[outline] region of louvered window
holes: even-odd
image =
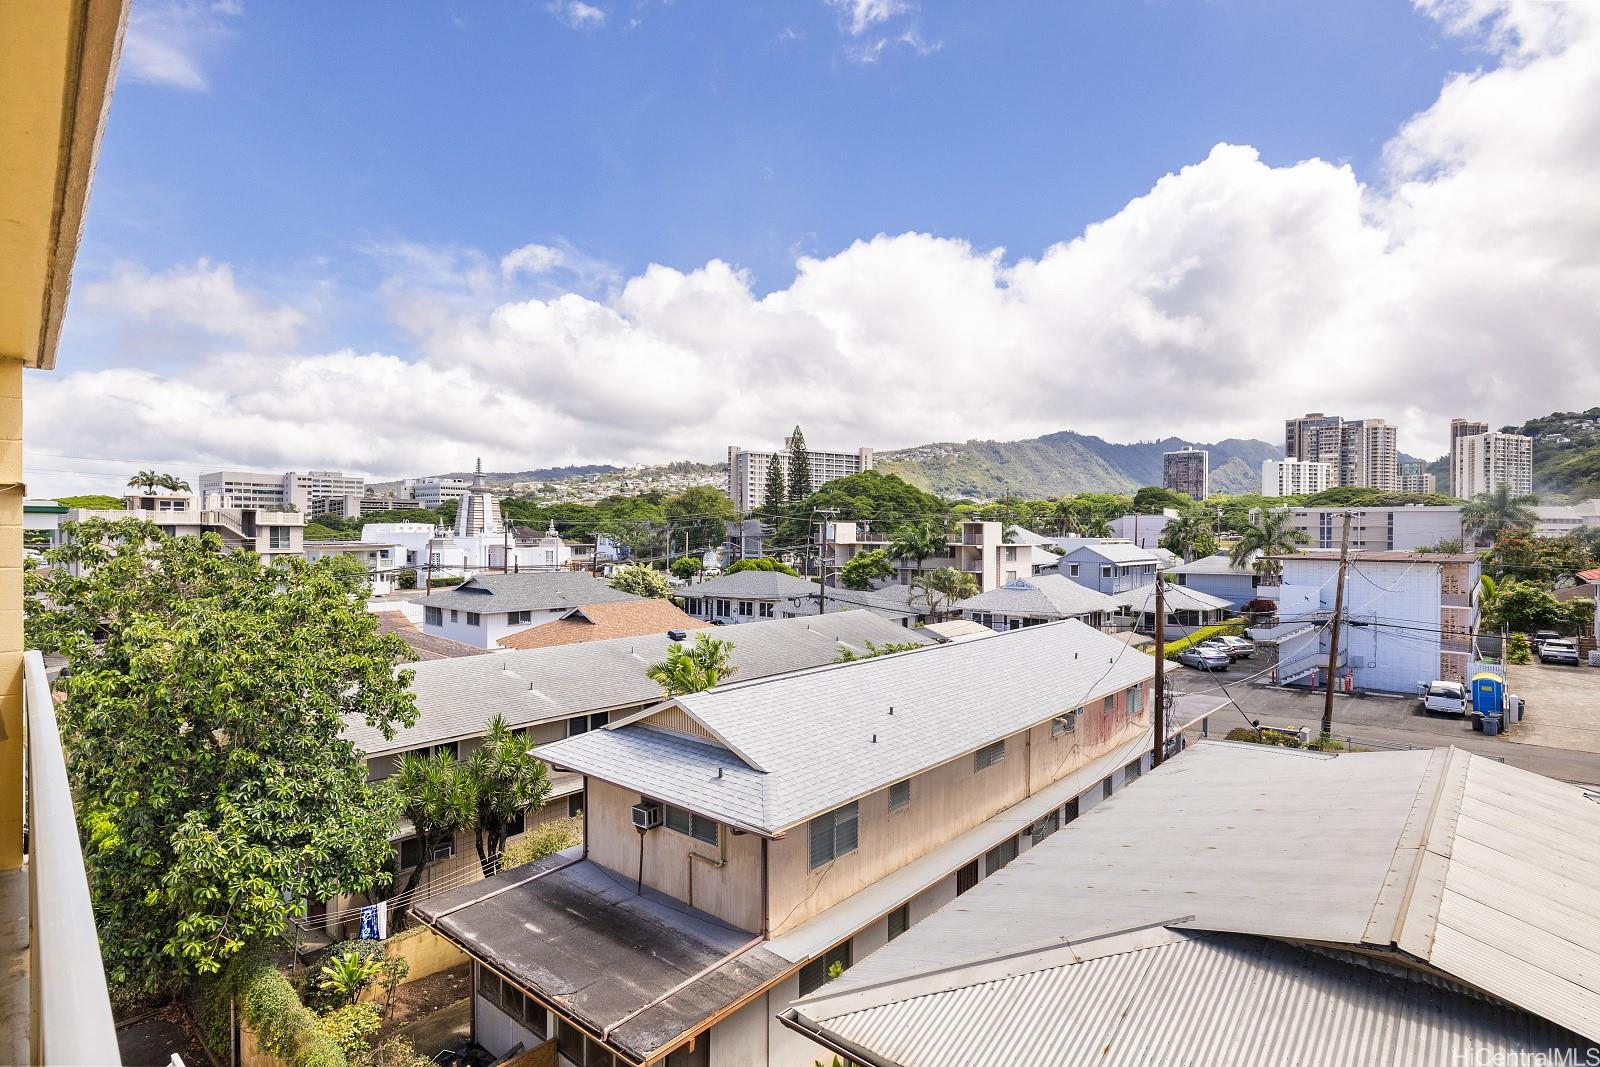
[[[854,802],[812,819],[809,824],[809,868],[814,869],[856,849],[858,844],[858,804]]]
[[[891,785],[889,790],[888,807],[890,811],[895,811],[908,805],[911,800],[911,781],[907,779]]]

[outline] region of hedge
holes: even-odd
[[[229,1000],[236,1000],[239,1018],[255,1033],[261,1050],[282,1060],[290,1067],[348,1067],[348,1061],[337,1041],[323,1030],[316,1015],[302,1003],[294,988],[264,952],[241,952],[220,974],[202,988],[197,1013],[202,1033],[212,1050],[223,1050],[225,1060],[232,1039],[229,1030]]]
[[[428,585],[434,588],[461,586],[466,579],[460,576],[447,576],[445,577],[436,577],[428,579]]]
[[[1247,625],[1247,620],[1243,618],[1234,618],[1219,624],[1199,628],[1186,637],[1166,643],[1164,649],[1165,658],[1171,660],[1176,659],[1177,654],[1190,647],[1213,637],[1225,635],[1241,636]]]

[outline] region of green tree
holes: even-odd
[[[189,492],[191,487],[188,481],[169,474],[164,474],[159,477],[158,486],[174,493],[183,492]]]
[[[161,483],[162,475],[154,470],[141,470],[128,480],[127,485],[131,488],[143,488],[146,493],[152,493]]]
[[[763,506],[757,511],[768,524],[776,525],[785,513],[784,507],[788,499],[784,473],[784,462],[782,457],[775,454],[767,464],[763,490]]]
[[[858,653],[848,647],[841,647],[835,658],[834,663],[845,663],[919,649],[926,646],[916,642],[891,642],[880,645],[868,639],[865,643],[865,653]]]
[[[430,859],[441,845],[454,839],[457,833],[471,823],[474,815],[474,798],[470,791],[468,779],[461,766],[448,751],[438,750],[429,755],[407,752],[393,781],[393,789],[401,814],[411,822],[418,842],[420,860],[412,868],[405,884],[395,896],[410,900]],[[392,920],[402,927],[410,907],[402,906]]]
[[[884,549],[873,549],[856,554],[840,569],[840,579],[844,587],[855,590],[872,590],[877,583],[895,577],[896,569]]]
[[[652,665],[646,671],[647,676],[661,686],[665,695],[672,696],[704,691],[712,688],[721,681],[733,677],[738,669],[730,660],[734,645],[732,641],[714,638],[704,631],[695,633],[692,645],[686,648],[682,642],[672,642],[669,646],[666,660]]]
[[[1157,514],[1167,508],[1182,511],[1194,508],[1195,500],[1186,494],[1161,487],[1147,486],[1139,489],[1134,495],[1131,506],[1134,514]]]
[[[787,474],[788,502],[792,504],[797,503],[810,495],[812,476],[809,455],[803,433],[800,427],[796,425],[790,439],[787,460]]]
[[[943,523],[951,510],[943,500],[912,485],[895,475],[869,470],[828,482],[795,506],[791,507],[775,522],[777,543],[785,545],[801,545],[814,535],[816,512],[825,510],[836,511],[840,520],[867,524],[871,529],[889,531],[902,524],[932,521]]]
[[[774,572],[794,577],[800,577],[795,570],[777,559],[762,556],[739,560],[732,564],[726,569],[725,574],[734,574],[746,571]]]
[[[1232,567],[1241,568],[1252,561],[1256,574],[1275,582],[1281,578],[1282,565],[1274,556],[1297,553],[1301,545],[1309,543],[1310,538],[1305,532],[1291,525],[1289,512],[1263,510],[1239,532],[1239,538],[1228,554]]]
[[[108,976],[115,985],[172,993],[196,975],[212,974],[244,947],[276,936],[304,902],[375,889],[387,879],[394,812],[383,790],[369,783],[364,762],[342,735],[347,721],[364,721],[387,735],[416,719],[410,671],[394,668],[411,654],[364,609],[365,574],[348,560],[284,561],[268,567],[253,552],[226,552],[215,535],[174,538],[139,520],[96,520],[68,526],[72,541],[45,554],[50,567],[26,575],[26,627],[29,646],[64,656],[69,668],[58,682],[63,736],[85,844],[84,853]]]
[[[1500,583],[1494,613],[1505,629],[1525,633],[1533,633],[1542,629],[1564,629],[1569,620],[1562,605],[1551,593],[1532,584],[1508,579]]]
[[[354,1003],[358,996],[379,974],[382,968],[382,960],[369,955],[350,951],[333,955],[323,966],[318,975],[318,988],[333,995],[344,1004]]]
[[[912,585],[922,596],[929,608],[929,613],[937,618],[949,610],[950,606],[960,600],[977,595],[980,590],[976,578],[972,575],[954,568],[941,568],[928,572],[919,572],[913,580]]]
[[[673,560],[669,566],[669,572],[675,577],[682,579],[688,579],[700,573],[703,568],[701,557],[693,555],[687,555]]]
[[[1108,537],[1112,535],[1113,531],[1110,519],[1105,515],[1098,513],[1090,513],[1082,522],[1079,532],[1082,537]]]
[[[56,502],[62,506],[72,509],[105,510],[124,511],[125,503],[124,498],[103,494],[86,494],[88,495],[66,496],[56,498]]]
[[[1480,620],[1483,628],[1496,629],[1503,625],[1504,621],[1500,614],[1500,600],[1501,584],[1489,575],[1483,573],[1480,577],[1477,597],[1480,614]]]
[[[670,595],[671,586],[664,574],[644,564],[629,564],[619,569],[613,576],[609,584],[614,589],[647,598],[665,598]]]
[[[1178,518],[1167,521],[1159,541],[1161,547],[1180,556],[1186,563],[1196,558],[1210,555],[1217,551],[1217,541],[1212,528],[1212,517],[1202,510],[1191,508],[1181,513]]]
[[[470,797],[476,849],[485,878],[496,873],[510,825],[527,812],[537,810],[545,801],[551,789],[547,766],[531,754],[528,742],[508,726],[504,717],[497,713],[490,718],[485,738],[465,763],[466,789]]]
[[[1496,540],[1507,528],[1522,527],[1531,528],[1537,524],[1537,515],[1530,508],[1539,502],[1536,496],[1514,494],[1508,484],[1502,482],[1490,492],[1478,495],[1462,507],[1462,519],[1464,530],[1471,536],[1485,535]]]
[[[708,485],[692,487],[666,500],[663,506],[666,519],[672,525],[672,551],[683,551],[687,540],[687,551],[698,553],[723,542],[726,537],[726,523],[737,520],[738,514],[728,496],[719,489]]]
[[[932,522],[903,525],[896,530],[887,548],[887,555],[893,559],[914,561],[916,570],[920,573],[925,559],[944,554],[947,550],[946,532],[943,526]]]

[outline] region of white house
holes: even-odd
[[[501,639],[556,620],[585,605],[638,600],[634,595],[611,588],[606,582],[581,572],[550,571],[546,572],[478,574],[456,587],[433,591],[423,599],[423,633],[486,649],[496,649]]]
[[[392,592],[396,586],[398,572],[404,568],[405,549],[401,545],[390,543],[374,543],[358,541],[306,541],[305,546],[305,558],[310,561],[336,556],[343,556],[354,560],[368,572],[372,587],[372,595],[381,596]]]

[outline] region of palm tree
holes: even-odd
[[[419,884],[423,871],[439,846],[453,839],[456,833],[470,822],[473,812],[471,796],[457,762],[450,753],[442,750],[425,757],[413,752],[406,755],[395,778],[395,793],[402,815],[411,821],[420,847],[419,861],[412,868],[406,884],[397,896],[409,900]],[[402,907],[396,918],[402,925],[409,908]]]
[[[152,470],[142,470],[128,480],[127,486],[134,488],[144,488],[147,493],[153,493],[156,487],[162,483],[162,475]]]
[[[157,480],[157,484],[162,488],[174,493],[181,492],[189,492],[192,488],[187,481],[169,474],[161,474]]]
[[[552,787],[545,764],[533,756],[527,741],[510,728],[503,716],[497,713],[489,721],[487,734],[480,746],[469,758],[465,767],[466,786],[471,796],[475,845],[485,878],[496,874],[511,824],[526,812],[541,807]]]
[[[1273,556],[1296,553],[1301,545],[1309,543],[1309,535],[1299,528],[1289,525],[1289,514],[1284,511],[1261,510],[1239,533],[1239,540],[1229,552],[1230,565],[1240,569],[1253,559],[1255,573],[1275,584],[1281,578],[1282,566]]]
[[[1081,535],[1087,537],[1107,537],[1112,536],[1113,532],[1110,522],[1102,514],[1092,513],[1082,519],[1079,529]]]
[[[1215,550],[1216,542],[1211,518],[1202,511],[1191,509],[1180,514],[1178,518],[1169,520],[1163,530],[1159,542],[1161,547],[1182,557],[1185,563],[1192,561],[1198,555],[1208,555]]]
[[[672,696],[705,691],[712,688],[721,681],[735,676],[738,668],[731,661],[733,641],[717,639],[702,631],[695,634],[692,646],[686,650],[681,642],[674,642],[669,645],[667,660],[652,665],[646,670],[647,677],[661,685],[665,696]]]
[[[912,582],[912,587],[921,593],[929,608],[930,615],[939,617],[955,602],[978,594],[980,590],[976,578],[971,574],[952,568],[941,568],[925,573],[919,572]]]
[[[1056,501],[1052,511],[1057,536],[1063,536],[1078,529],[1082,521],[1082,510],[1075,501],[1069,498],[1063,498]]]
[[[899,560],[914,560],[917,572],[921,572],[924,561],[928,558],[943,554],[946,549],[946,533],[940,526],[932,522],[925,522],[918,524],[904,524],[896,530],[887,550],[890,557]]]
[[[1462,519],[1464,532],[1475,537],[1486,533],[1492,541],[1505,529],[1515,527],[1531,528],[1537,524],[1539,518],[1530,508],[1539,502],[1535,495],[1514,495],[1509,485],[1502,482],[1489,492],[1476,496],[1462,507]]]

